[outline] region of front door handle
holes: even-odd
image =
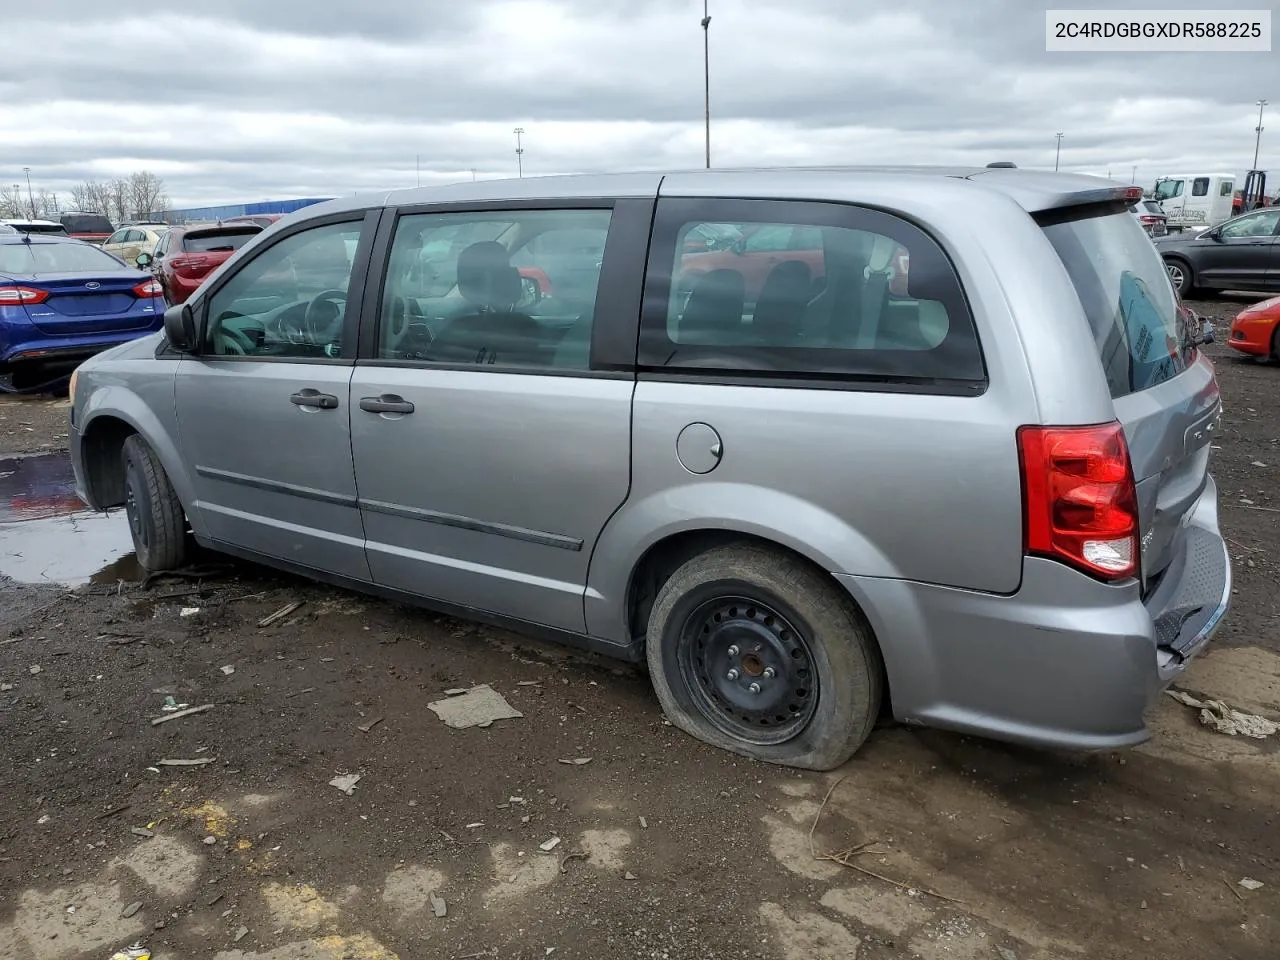
[[[311,388],[306,388],[291,395],[290,400],[294,405],[322,409],[336,409],[339,405],[338,397],[334,395],[321,393]]]
[[[365,397],[360,399],[359,406],[361,410],[373,413],[386,413],[409,414],[413,413],[415,408],[413,403],[405,400],[400,396],[392,394],[386,394],[376,397]]]

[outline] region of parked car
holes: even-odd
[[[1167,227],[1167,218],[1159,203],[1152,200],[1141,200],[1132,207],[1133,214],[1138,220],[1148,234],[1154,238],[1166,236],[1168,232]]]
[[[1249,306],[1236,315],[1232,323],[1228,344],[1236,350],[1249,355],[1280,361],[1280,297],[1274,297]]]
[[[528,179],[406,191],[320,203],[249,243],[165,316],[165,333],[84,363],[74,384],[70,444],[80,492],[95,509],[125,505],[141,564],[149,571],[183,566],[190,541],[331,582],[534,632],[647,665],[660,702],[675,726],[718,746],[767,761],[823,770],[844,762],[866,738],[885,703],[900,721],[1061,748],[1113,749],[1145,740],[1144,710],[1207,643],[1227,610],[1231,576],[1208,465],[1220,415],[1219,391],[1198,331],[1188,329],[1155,248],[1129,213],[1136,191],[1065,174],[982,168],[958,171],[765,170]],[[742,272],[717,264],[677,297],[690,263],[684,240],[708,223],[809,232],[805,244],[781,246],[751,305]],[[540,296],[512,263],[527,249],[561,250],[557,233],[605,235],[589,307]],[[477,224],[493,224],[440,266],[451,282],[420,295],[421,250]],[[911,258],[906,292],[896,295],[867,266],[871,251],[900,246]],[[821,250],[824,284],[809,283],[811,250]]]
[[[168,229],[167,225],[135,225],[121,227],[112,234],[103,245],[103,249],[133,266],[137,266],[137,258],[141,253],[153,254],[160,239]]]
[[[40,389],[65,379],[77,363],[95,353],[160,329],[165,305],[154,279],[99,249],[68,237],[0,234],[0,391],[17,392]]]
[[[1171,280],[1182,298],[1190,297],[1198,290],[1208,291],[1229,289],[1267,291],[1280,289],[1280,207],[1273,207],[1244,214],[1217,226],[1190,236],[1169,236],[1156,241],[1157,248],[1164,260]]]
[[[154,273],[170,304],[182,303],[196,290],[208,275],[261,231],[263,227],[250,223],[225,224],[219,223],[171,227],[160,236],[153,251],[139,253],[136,258],[137,265]]]
[[[105,242],[115,229],[110,221],[105,215],[95,212],[67,212],[60,215],[60,222],[71,237],[90,243],[99,244]]]
[[[57,222],[41,219],[30,219],[10,218],[2,222],[11,227],[20,233],[29,234],[64,236],[68,235],[63,225]]]

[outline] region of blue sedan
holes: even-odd
[[[165,302],[160,285],[151,275],[131,267],[95,246],[65,237],[0,233],[0,392],[34,392],[58,386],[82,360],[108,348],[161,329]]]

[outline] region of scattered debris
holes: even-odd
[[[1238,711],[1219,700],[1201,700],[1185,692],[1176,690],[1167,690],[1167,694],[1177,701],[1200,711],[1199,718],[1201,724],[1208,726],[1220,733],[1232,736],[1241,735],[1256,739],[1264,739],[1280,731],[1280,724],[1259,716]]]
[[[222,900],[226,894],[219,892],[211,900],[207,901],[206,906],[208,907],[212,907]]]
[[[572,851],[565,854],[561,859],[559,868],[559,872],[563,874],[567,872],[567,863],[572,860],[585,860],[589,858],[586,853],[581,851]]]
[[[143,946],[140,941],[123,950],[118,951],[111,956],[108,960],[150,960],[151,956],[150,949]]]
[[[164,759],[156,762],[156,766],[179,767],[193,767],[206,765],[215,762],[216,758],[212,757],[203,757],[192,759]]]
[[[152,720],[151,723],[154,726],[176,719],[201,713],[213,709],[215,705],[211,703],[195,707],[192,707],[171,712],[164,716]]]
[[[1261,882],[1247,877],[1238,881],[1238,885],[1243,888],[1250,891],[1255,891],[1262,888],[1265,884]]]
[[[0,692],[9,692],[15,688],[15,684],[5,683],[0,683]]]
[[[95,819],[99,820],[108,819],[115,816],[131,808],[131,804],[123,804],[110,809],[102,813],[96,815]]]
[[[468,829],[475,829],[485,826],[484,822],[475,822],[467,824],[465,828]]]
[[[165,696],[165,701],[161,709],[165,712],[171,712],[186,708],[190,704],[179,704],[172,695]],[[152,691],[155,692],[163,692],[161,691]]]
[[[216,836],[209,835],[203,838],[203,843],[207,846],[211,846],[215,845],[218,841]]]
[[[518,686],[540,686],[542,682],[540,681],[532,681],[525,680],[516,682]]]
[[[1251,462],[1251,465],[1255,467],[1264,467],[1267,465],[1263,462],[1255,460]]]
[[[304,605],[305,601],[294,601],[286,605],[259,621],[257,625],[261,629],[272,625],[284,619]]]
[[[349,796],[353,794],[356,785],[363,777],[359,774],[344,774],[337,776],[329,781],[329,785],[333,786]]]
[[[429,892],[429,900],[436,918],[444,918],[447,914],[447,906],[445,900],[434,891]]]
[[[141,901],[136,901],[126,906],[122,911],[120,916],[124,919],[127,919],[132,917],[139,912],[143,905]]]
[[[591,757],[581,757],[580,758],[566,759],[559,759],[558,763],[569,765],[586,765],[593,761]]]
[[[51,819],[50,815],[44,814],[36,820],[37,825],[43,825],[49,822]]]
[[[148,839],[155,836],[155,831],[141,827],[132,827],[130,831],[133,835]]]
[[[32,675],[39,675],[42,671],[42,667],[38,665],[32,665],[29,669],[29,673]]]
[[[240,926],[233,936],[233,942],[237,943],[245,937],[249,933],[248,928],[244,926]]]
[[[1001,946],[997,946],[997,953],[999,954],[1000,960],[1018,960],[1016,952],[1012,949]]]
[[[236,668],[232,665],[223,665],[220,669],[223,674],[229,676],[234,674]]]
[[[541,850],[545,852],[550,852],[556,848],[562,841],[558,836],[553,836],[553,837],[539,845]]]
[[[630,881],[636,880],[638,879],[636,875],[629,871],[624,872],[624,879]]]
[[[323,657],[318,661],[321,663],[329,663],[334,662],[334,657]]]
[[[186,618],[197,615],[202,612],[200,607],[183,607],[180,611],[180,617]]]
[[[448,699],[431,702],[426,705],[447,725],[456,729],[462,729],[473,726],[487,726],[496,720],[523,718],[523,714],[511,706],[502,695],[486,684],[480,684],[455,696],[446,691]]]
[[[363,732],[368,733],[376,726],[383,721],[384,717],[379,717],[365,724],[360,724],[357,728]]]
[[[468,692],[466,688],[451,688],[444,691],[445,696],[451,697],[465,694]]]
[[[647,819],[643,816],[639,816],[639,823],[642,829],[647,829],[648,827]]]

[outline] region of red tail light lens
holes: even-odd
[[[0,306],[34,305],[44,302],[49,299],[49,291],[22,286],[0,286]]]
[[[180,257],[174,258],[169,261],[170,266],[176,271],[184,271],[193,272],[208,269],[208,263],[204,258],[196,257]]]
[[[1136,487],[1122,426],[1113,423],[1081,427],[1022,426],[1018,432],[1024,499],[1025,548],[1028,554],[1060,560],[1103,580],[1120,580],[1137,574],[1139,561],[1139,530]]]
[[[151,298],[163,296],[163,288],[157,280],[150,279],[136,285],[132,290],[134,296],[140,298]]]

